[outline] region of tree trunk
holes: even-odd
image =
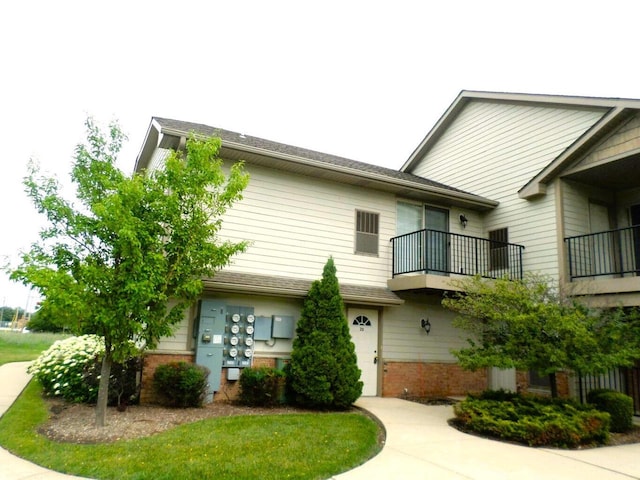
[[[111,352],[105,352],[102,362],[101,369],[101,375],[99,385],[98,395],[96,407],[96,427],[104,427],[105,423],[108,399],[108,394],[110,374],[113,361]]]
[[[552,398],[558,398],[558,391],[556,374],[555,372],[549,374],[550,385],[551,393]]]

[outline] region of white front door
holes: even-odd
[[[378,310],[350,308],[348,311],[348,319],[350,326],[350,331],[355,347],[357,358],[358,366],[361,371],[361,379],[363,382],[363,396],[377,396],[377,388],[378,368],[377,364],[378,356]]]

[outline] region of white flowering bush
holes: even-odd
[[[104,342],[102,338],[96,335],[84,335],[56,341],[31,364],[28,371],[40,382],[46,394],[54,396],[60,396],[69,401],[74,402],[91,403],[96,401],[98,390],[97,382],[88,380],[99,377],[99,364],[97,360],[104,352]]]

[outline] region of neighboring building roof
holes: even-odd
[[[360,186],[380,189],[409,197],[441,201],[478,210],[488,210],[497,206],[498,202],[425,178],[408,173],[316,151],[293,146],[201,124],[157,117],[153,117],[148,133],[137,160],[135,170],[140,170],[147,167],[154,149],[159,146],[163,148],[178,148],[182,139],[192,134],[205,137],[216,136],[222,140],[222,153],[231,160],[240,159],[302,174],[310,174]]]
[[[303,279],[278,276],[270,276],[235,272],[231,271],[220,271],[212,278],[204,279],[204,291],[229,291],[280,296],[292,298],[302,298],[306,297],[313,281]],[[345,302],[379,306],[388,305],[399,305],[405,302],[386,287],[375,287],[347,284],[340,284],[340,292]]]
[[[401,171],[409,172],[415,164],[419,162],[436,143],[466,105],[473,101],[487,101],[504,103],[545,105],[572,108],[578,108],[601,109],[605,115],[597,122],[582,136],[527,183],[519,192],[520,197],[525,198],[544,193],[546,183],[574,160],[578,154],[583,153],[608,132],[617,127],[629,114],[629,110],[640,110],[640,100],[629,99],[552,95],[472,91],[462,90],[447,110],[420,143],[402,167]]]

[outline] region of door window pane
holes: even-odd
[[[449,237],[448,233],[449,221],[448,210],[430,207],[425,207],[426,243],[426,255],[427,269],[428,273],[439,274],[446,274],[449,270]]]
[[[397,202],[397,236],[418,231],[422,229],[422,206],[403,202]]]

